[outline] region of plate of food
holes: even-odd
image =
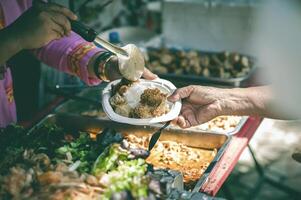
[[[103,90],[102,97],[102,104],[104,111],[111,120],[123,123],[135,125],[148,125],[172,120],[178,116],[180,112],[182,104],[180,100],[174,103],[168,101],[167,97],[173,93],[177,88],[169,81],[160,78],[153,80],[147,80],[143,79],[133,82],[128,81],[124,79],[120,79],[112,82]]]

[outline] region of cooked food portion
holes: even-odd
[[[47,125],[39,128],[30,134],[26,134],[22,129],[21,132],[17,126],[16,132],[21,138],[15,138],[15,142],[6,147],[0,154],[0,186],[0,199],[69,199],[73,200],[82,199],[102,199],[106,200],[113,199],[117,195],[124,196],[120,199],[137,199],[146,198],[157,195],[150,191],[148,185],[150,181],[145,160],[139,157],[144,150],[124,148],[119,145],[123,138],[120,134],[108,129],[104,130],[102,134],[97,135],[95,140],[91,139],[87,133],[67,133],[62,129],[54,125]],[[1,132],[1,136],[6,135],[12,129]],[[135,150],[135,154],[131,153]]]
[[[38,199],[52,200],[59,199],[68,199],[72,200],[87,199],[94,200],[101,199],[105,200],[118,199],[122,200],[133,199],[147,199],[151,200],[162,199],[172,199],[176,196],[182,199],[190,199],[192,193],[183,192],[184,183],[195,182],[202,174],[215,155],[217,150],[205,150],[193,148],[170,141],[160,141],[150,153],[144,148],[148,145],[149,137],[139,137],[132,135],[123,136],[111,129],[106,129],[100,134],[94,134],[95,130],[90,134],[86,132],[70,132],[52,124],[45,124],[37,128],[33,132],[27,133],[20,127],[12,126],[0,131],[0,135],[4,138],[0,142],[3,148],[0,154],[0,199]],[[181,197],[182,192],[188,197]]]
[[[121,81],[121,82],[112,88],[112,95],[110,99],[110,103],[116,113],[123,116],[127,117],[136,118],[148,118],[157,117],[165,114],[169,111],[169,107],[167,103],[167,94],[163,93],[160,89],[156,88],[149,88],[142,86],[137,82],[133,83]]]
[[[167,95],[162,93],[159,89],[155,88],[156,89],[146,89],[143,93],[140,98],[141,99],[140,102],[145,105],[157,107],[164,103],[165,103]]]
[[[190,147],[186,145],[179,143],[171,141],[158,141],[157,143],[150,153],[150,156],[146,160],[146,162],[153,165],[155,169],[157,168],[170,169],[182,172],[184,179],[186,183],[198,180],[207,168],[214,158],[217,152],[217,149],[212,150],[208,150]],[[132,148],[142,148],[147,149],[149,142],[151,136],[140,137],[133,135],[125,136],[129,146]]]
[[[167,99],[167,94],[162,93],[159,89],[155,88],[153,89],[146,89],[141,95],[140,100],[140,104],[133,109],[131,115],[132,117],[137,118],[146,118],[157,117],[167,113],[169,111],[168,106],[166,103]]]
[[[163,74],[170,73],[178,75],[192,75],[206,77],[215,77],[225,79],[241,77],[246,76],[250,71],[253,66],[252,61],[246,56],[241,55],[237,53],[224,52],[218,53],[204,53],[197,51],[192,50],[190,51],[186,51],[171,49],[161,48],[163,49],[149,49],[148,54],[149,59],[147,65],[152,71],[159,74]]]
[[[208,131],[207,130],[224,133],[225,132],[229,132],[233,131],[237,127],[240,122],[242,118],[243,117],[237,116],[220,116],[206,123],[190,128],[191,129],[204,130]]]

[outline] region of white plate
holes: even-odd
[[[108,84],[106,88],[104,88],[102,95],[102,104],[104,111],[110,119],[117,122],[135,125],[148,125],[162,122],[166,122],[172,120],[178,116],[180,112],[182,105],[181,100],[178,101],[174,103],[169,102],[170,104],[170,111],[166,114],[163,115],[159,117],[141,119],[135,118],[130,118],[122,116],[114,112],[114,111],[109,101],[111,94],[112,85],[117,85],[120,81],[120,79],[114,81],[109,84]],[[138,84],[142,84],[148,88],[157,88],[161,90],[163,92],[169,95],[171,95],[176,89],[176,87],[169,81],[161,79],[157,79],[149,81],[151,80],[140,79]]]

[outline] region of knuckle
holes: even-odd
[[[40,11],[38,15],[39,18],[42,19],[47,19],[49,16],[47,12],[45,11]]]
[[[72,12],[70,10],[64,7],[61,8],[62,12],[70,14]]]

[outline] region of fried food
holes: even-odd
[[[208,122],[194,127],[188,128],[191,130],[203,130],[208,131],[206,130],[212,131],[221,132],[221,133],[234,131],[240,122],[242,118],[243,117],[237,116],[219,116]]]
[[[127,117],[136,118],[149,118],[161,116],[169,111],[169,107],[167,103],[167,95],[157,88],[144,88],[139,86],[138,83],[133,83],[121,81],[121,82],[112,88],[112,96],[110,99],[110,103],[116,113],[123,116]]]
[[[239,54],[235,52],[229,52],[207,53],[194,50],[187,51],[172,49],[160,48],[162,49],[149,49],[148,54],[149,59],[147,64],[150,69],[155,73],[164,74],[169,73],[177,75],[190,75],[206,77],[211,77],[225,79],[235,78],[242,77],[248,75],[250,71],[254,65],[252,61],[249,57]]]
[[[190,147],[186,145],[177,142],[171,141],[158,141],[157,143],[150,153],[150,156],[146,160],[146,162],[153,165],[155,169],[170,169],[182,172],[184,179],[185,183],[198,180],[207,168],[214,158],[217,152],[217,149],[209,150]],[[127,135],[126,139],[130,148],[142,148],[147,149],[150,140],[150,136],[138,137],[134,135]]]
[[[142,94],[140,98],[141,100],[141,104],[145,104],[145,105],[158,107],[158,106],[166,101],[167,94],[162,93],[159,89],[155,88],[156,89],[146,89],[143,94]]]

